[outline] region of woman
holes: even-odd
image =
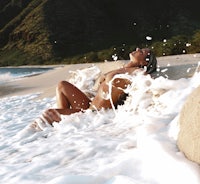
[[[121,68],[107,73],[101,76],[100,80],[100,84],[98,88],[96,96],[92,100],[87,97],[84,93],[72,84],[66,81],[61,81],[58,85],[56,91],[57,105],[57,109],[49,109],[44,112],[43,115],[32,124],[32,127],[38,128],[38,124],[45,123],[52,124],[53,122],[57,122],[61,121],[60,115],[67,115],[88,109],[88,108],[98,110],[102,108],[112,108],[111,100],[105,97],[107,93],[108,95],[109,89],[109,85],[108,83],[112,80],[115,75],[119,74],[123,74],[127,73],[130,74],[137,69],[140,69],[146,67],[146,73],[149,74],[155,71],[157,65],[157,61],[154,55],[149,48],[139,49],[138,47],[134,52],[130,53],[130,62],[126,64]],[[123,90],[130,84],[130,80],[119,78],[115,78],[112,82],[111,98],[114,106],[117,107],[117,105],[121,104],[124,99],[125,99],[126,95]]]

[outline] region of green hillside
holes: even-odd
[[[67,62],[71,62],[71,60],[80,60],[76,62],[81,62],[81,58],[88,56],[89,60],[111,59],[111,55],[114,53],[113,48],[118,48],[122,50],[121,57],[126,57],[129,50],[137,46],[144,46],[155,45],[159,48],[159,43],[164,39],[171,39],[177,36],[183,35],[186,43],[197,32],[200,28],[200,19],[198,7],[194,5],[198,1],[190,2],[168,1],[164,3],[158,0],[150,2],[144,1],[139,2],[131,0],[125,0],[122,2],[118,0],[79,0],[75,1],[63,0],[0,0],[0,66],[13,65],[40,64]],[[146,36],[152,36],[152,41],[145,40]],[[156,53],[160,54],[160,49]],[[177,54],[171,52],[168,54]]]

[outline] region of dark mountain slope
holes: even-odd
[[[0,0],[0,46],[1,50],[0,57],[0,62],[3,63],[6,55],[17,52],[17,55],[24,55],[28,62],[36,58],[42,61],[53,59],[60,59],[92,51],[108,48],[114,45],[127,44],[138,45],[146,42],[145,37],[148,35],[153,37],[153,41],[161,40],[167,38],[178,35],[192,35],[194,31],[200,28],[200,13],[197,0],[193,0],[186,2],[169,0],[164,2],[160,0],[149,1],[145,0],[141,1],[127,0],[122,1],[116,0],[77,0],[79,1],[63,0]]]

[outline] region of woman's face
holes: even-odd
[[[136,51],[134,51],[129,54],[130,58],[130,60],[136,64],[138,64],[140,66],[145,66],[149,63],[148,62],[146,59],[149,54],[150,54],[150,49],[146,48],[140,49],[141,48],[136,48]]]

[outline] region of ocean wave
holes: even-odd
[[[13,80],[15,78],[10,72],[6,72],[8,73],[0,74],[0,83],[3,83],[7,81]]]
[[[2,83],[14,80],[19,79],[26,77],[29,77],[41,74],[47,71],[53,69],[51,68],[32,68],[28,67],[30,68],[0,68],[0,83]]]
[[[84,112],[75,113],[70,115],[63,115],[60,123],[54,122],[52,127],[45,127],[44,131],[32,133],[35,131],[27,127],[36,118],[40,116],[45,109],[54,107],[56,102],[56,98],[50,98],[36,99],[37,94],[31,94],[23,96],[13,96],[0,99],[0,121],[1,125],[0,134],[1,183],[45,183],[50,184],[73,183],[90,184],[94,183],[98,184],[137,183],[159,184],[174,183],[189,184],[187,183],[200,184],[199,171],[199,167],[186,159],[182,153],[177,149],[176,142],[179,129],[178,118],[182,107],[188,95],[195,88],[200,85],[200,73],[196,73],[192,78],[181,78],[178,80],[172,80],[162,77],[152,78],[148,75],[144,75],[138,72],[131,76],[124,74],[122,75],[132,81],[130,86],[127,90],[129,95],[124,104],[115,109],[96,111],[94,112],[89,109]],[[76,70],[70,81],[74,82],[83,91],[92,90],[94,78],[99,72],[98,68],[89,68],[86,70]]]

